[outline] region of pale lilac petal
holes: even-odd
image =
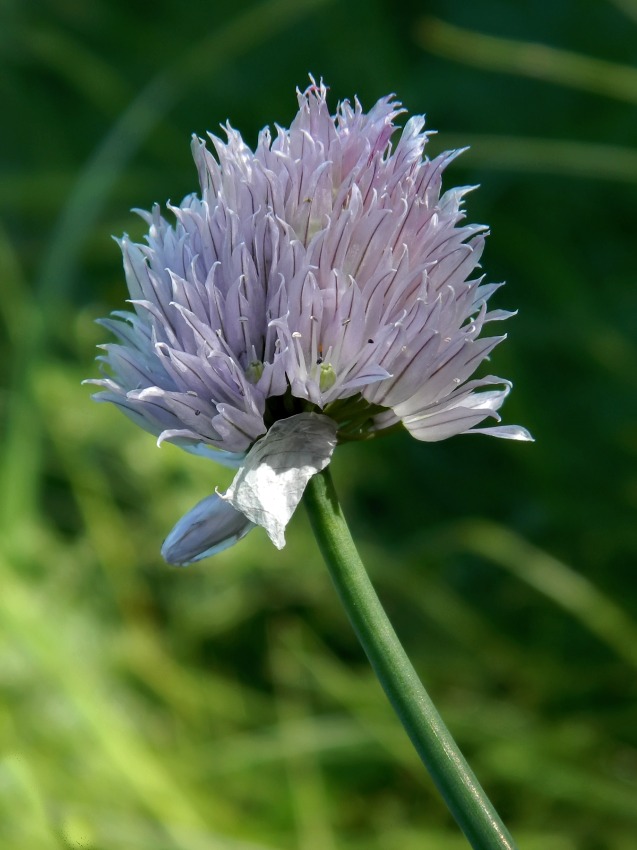
[[[497,411],[505,400],[510,390],[508,383],[504,389],[465,394],[461,393],[456,397],[451,396],[450,400],[430,405],[418,412],[402,417],[403,423],[409,432],[418,439],[429,442],[442,440],[457,434],[465,433],[488,417],[500,419]]]
[[[202,442],[199,435],[186,429],[164,430],[158,437],[157,444],[160,445],[164,442],[168,442],[181,448],[194,455],[207,458],[229,468],[238,469],[245,457],[246,452],[231,452],[219,449],[212,445]]]
[[[232,505],[220,498],[216,493],[204,499],[179,520],[164,542],[161,551],[163,558],[170,564],[185,566],[222,551],[235,543],[248,533],[255,526],[244,514],[234,509]]]
[[[487,428],[474,428],[464,433],[470,433],[483,434],[496,437],[520,441],[534,441],[533,437],[528,430],[520,426],[510,425],[506,426],[498,426]]]

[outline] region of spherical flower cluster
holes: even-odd
[[[487,308],[487,300],[498,287],[474,276],[483,249],[486,227],[463,224],[462,201],[470,186],[441,191],[442,172],[458,151],[427,159],[423,116],[410,117],[394,145],[395,119],[404,110],[390,97],[383,98],[367,113],[346,101],[330,116],[324,84],[313,84],[298,96],[299,110],[289,129],[262,130],[254,152],[228,124],[225,141],[211,134],[214,155],[199,137],[191,143],[202,191],[169,208],[177,223],[169,225],[158,209],[142,214],[149,226],[147,244],[133,244],[126,236],[120,241],[133,312],[117,312],[102,322],[120,341],[103,347],[106,370],[97,399],[112,402],[157,438],[239,469],[230,490],[204,499],[175,526],[162,549],[168,561],[187,564],[226,547],[260,523],[279,547],[284,544],[283,531],[311,476],[326,466],[338,441],[367,438],[401,425],[420,441],[435,441],[472,430],[487,418],[495,419],[511,385],[494,375],[468,380],[504,336],[479,336],[487,324],[512,314]],[[515,439],[531,439],[523,427],[495,425],[478,432]]]

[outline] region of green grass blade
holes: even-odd
[[[425,18],[420,22],[415,35],[417,43],[424,49],[437,55],[488,70],[520,75],[609,97],[633,104],[637,104],[637,69],[538,43],[520,41],[485,34],[462,28],[434,18]]]
[[[553,556],[527,542],[515,532],[491,522],[481,520],[455,525],[447,538],[451,546],[480,555],[494,562],[550,599],[568,612],[632,666],[637,668],[637,626],[622,608],[600,591],[592,582]]]

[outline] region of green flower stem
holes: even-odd
[[[424,764],[458,824],[474,850],[515,850],[515,844],[460,751],[415,672],[377,596],[357,551],[339,504],[328,468],[311,478],[303,497],[317,541],[339,595],[357,635],[384,690]]]

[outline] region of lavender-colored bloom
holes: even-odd
[[[197,137],[192,144],[202,195],[189,195],[179,207],[169,206],[177,221],[171,226],[157,208],[142,214],[149,226],[146,246],[120,240],[134,313],[118,312],[102,322],[120,341],[104,346],[108,375],[95,382],[104,389],[95,398],[112,402],[159,439],[240,469],[228,494],[204,500],[174,528],[162,551],[169,562],[188,563],[232,543],[257,523],[263,525],[278,545],[283,545],[282,531],[310,476],[328,463],[337,440],[364,439],[401,423],[415,438],[429,442],[472,431],[487,418],[496,419],[511,383],[493,376],[467,380],[504,336],[479,337],[486,323],[507,318],[511,313],[487,310],[487,300],[498,287],[474,276],[483,249],[486,226],[463,224],[462,201],[470,186],[441,192],[442,171],[460,151],[423,159],[427,135],[421,115],[409,119],[393,148],[391,142],[401,105],[386,96],[365,114],[358,101],[340,103],[335,116],[328,114],[325,86],[313,84],[298,95],[299,111],[289,129],[262,130],[254,153],[228,124],[225,141],[210,135],[216,158]],[[520,440],[532,439],[526,430],[515,425],[480,428],[480,433]],[[286,476],[261,476],[263,465],[286,471]],[[290,420],[273,438],[273,424]],[[244,493],[247,468],[253,489]],[[286,503],[283,514],[271,506]]]

